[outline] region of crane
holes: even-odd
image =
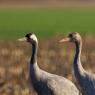
[[[76,86],[69,80],[65,78],[64,77],[49,73],[39,68],[38,64],[37,63],[37,54],[38,44],[38,40],[35,34],[33,33],[29,33],[23,38],[19,39],[19,41],[25,41],[29,42],[32,46],[32,54],[30,62],[30,76],[31,82],[34,88],[38,95],[80,95],[80,93]]]
[[[75,47],[76,47],[75,52],[74,60],[73,63],[73,67],[74,75],[81,88],[81,91],[83,95],[95,95],[95,74],[88,72],[85,70],[84,69],[81,63],[81,58],[79,57],[81,57],[82,43],[82,39],[79,33],[75,32],[71,32],[73,33],[69,33],[69,35],[67,37],[60,40],[60,43],[65,42],[70,42],[74,43]]]

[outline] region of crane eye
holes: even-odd
[[[27,33],[25,37],[30,38],[30,36],[34,33],[28,33],[28,35]]]
[[[72,38],[74,36],[71,34],[69,34],[69,37]]]

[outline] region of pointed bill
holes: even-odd
[[[19,41],[26,41],[28,40],[24,37],[19,39],[17,40]]]
[[[71,41],[70,40],[70,38],[66,37],[68,38],[64,38],[59,41],[60,43],[65,42]]]

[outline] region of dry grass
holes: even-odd
[[[0,95],[35,95],[37,94],[33,94],[32,86],[30,86],[30,83],[28,77],[28,72],[29,62],[31,54],[31,45],[27,44],[28,43],[10,42],[0,42]],[[73,80],[72,77],[71,73],[71,69],[73,58],[74,50],[72,44],[68,44],[60,45],[61,44],[57,43],[58,41],[58,37],[54,37],[56,38],[53,38],[48,41],[41,41],[39,42],[38,59],[38,63],[40,67],[41,68],[49,72],[58,74],[59,75],[66,77],[69,79]],[[95,72],[95,60],[94,62],[95,55],[95,42],[94,37],[90,36],[88,36],[83,39],[82,62],[84,67],[86,70],[91,71]]]

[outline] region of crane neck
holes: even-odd
[[[82,46],[82,41],[78,41],[80,42],[75,42],[76,50],[74,61],[76,64],[78,60],[79,63],[80,61],[81,54]]]
[[[38,46],[38,42],[36,42],[32,44],[32,51],[31,62],[30,63],[32,64],[37,63],[37,52]]]
[[[74,68],[76,75],[77,77],[78,75],[78,77],[84,73],[84,70],[82,66],[80,57],[81,57],[82,44],[82,43],[81,39],[80,41],[76,41],[75,43],[76,49],[74,60]]]

